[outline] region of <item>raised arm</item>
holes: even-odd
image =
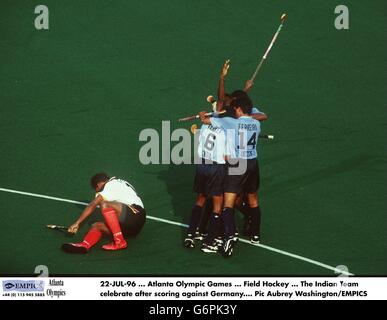
[[[219,80],[218,89],[218,94],[217,111],[220,111],[223,107],[225,99],[225,83],[224,85],[225,78],[228,72],[228,70],[230,66],[230,59],[226,60],[222,68]]]
[[[76,233],[78,230],[81,223],[85,220],[93,213],[96,208],[103,200],[102,196],[100,195],[98,195],[84,210],[76,222],[68,228],[68,232],[72,233]]]

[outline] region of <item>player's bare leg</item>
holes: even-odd
[[[111,202],[103,201],[100,205],[101,211],[105,221],[105,223],[108,228],[113,236],[113,242],[109,244],[102,246],[103,249],[113,251],[127,248],[127,243],[123,236],[119,222],[119,218],[121,214],[123,209],[123,204],[116,202]]]
[[[260,236],[261,216],[261,211],[259,206],[259,202],[257,193],[248,193],[247,196],[248,203],[250,208],[251,216],[250,238],[251,243],[256,244],[258,244],[260,240]]]
[[[224,208],[233,208],[235,204],[237,198],[237,194],[235,193],[225,193],[224,196]]]
[[[206,197],[205,195],[200,193],[201,194],[198,194],[195,204],[198,206],[203,207],[206,201]]]
[[[219,214],[220,216],[223,206],[223,195],[219,195],[221,196],[213,196],[213,212]]]

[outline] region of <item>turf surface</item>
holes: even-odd
[[[387,271],[386,242],[386,73],[385,1],[345,1],[350,11],[350,30],[339,31],[334,28],[334,10],[338,1],[262,1],[252,0],[230,1],[126,1],[122,0],[44,1],[50,11],[50,30],[38,31],[34,27],[36,1],[2,0],[0,4],[0,136],[1,154],[0,187],[88,202],[93,196],[88,181],[91,175],[100,170],[128,179],[142,196],[149,215],[186,223],[194,198],[191,191],[194,169],[191,165],[141,165],[137,154],[143,143],[138,141],[139,132],[146,127],[161,130],[161,120],[171,120],[172,129],[189,126],[178,124],[176,120],[206,108],[205,96],[216,93],[218,74],[225,58],[232,59],[226,85],[229,90],[240,88],[253,71],[277,27],[281,13],[288,12],[288,18],[278,40],[258,76],[251,94],[253,100],[270,118],[263,125],[263,132],[276,135],[275,142],[259,141],[259,149],[262,177],[263,243],[287,251],[334,266],[345,265],[356,275],[383,275]],[[109,254],[97,248],[87,256],[68,256],[59,250],[61,243],[71,240],[62,233],[44,229],[47,223],[71,224],[82,211],[82,206],[0,192],[1,225],[0,246],[0,274],[32,274],[36,265],[47,265],[52,274],[161,274],[333,275],[332,271],[282,255],[240,243],[231,260],[182,248],[183,228],[149,220],[139,237],[130,241],[128,250]],[[79,240],[87,229],[86,223],[74,239]]]

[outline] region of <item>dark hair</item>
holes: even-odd
[[[235,111],[233,107],[229,106],[224,106],[223,108],[224,112],[225,110],[226,112],[219,114],[219,118],[227,117],[231,117],[235,118]]]
[[[230,104],[230,103],[234,98],[231,94],[225,93],[225,97],[226,99],[224,101],[224,106],[229,106]],[[226,104],[226,101],[228,97],[229,101],[228,100]]]
[[[241,90],[235,90],[232,94],[233,99],[240,98],[245,98],[248,102],[249,105],[253,106],[253,103],[251,99],[245,91]]]
[[[250,114],[252,110],[252,103],[249,97],[245,94],[235,98],[231,103],[231,107],[235,108],[240,107],[245,114]]]
[[[109,180],[109,176],[105,173],[101,172],[103,173],[98,173],[92,176],[90,180],[91,186],[94,189],[96,189],[98,183],[101,182],[105,182]]]
[[[244,97],[248,97],[247,93],[245,91],[241,90],[236,90],[234,91],[233,91],[231,95],[233,98]]]

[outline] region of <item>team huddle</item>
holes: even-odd
[[[190,222],[184,244],[185,248],[195,248],[195,240],[203,240],[201,247],[202,252],[221,252],[226,258],[231,256],[238,238],[238,231],[235,224],[234,213],[234,206],[245,215],[244,235],[248,236],[252,244],[258,244],[260,240],[261,211],[259,205],[257,192],[259,188],[260,178],[259,167],[257,157],[257,143],[261,128],[260,121],[266,120],[267,116],[254,107],[247,93],[252,86],[252,81],[247,81],[244,90],[238,90],[226,95],[224,88],[224,80],[229,68],[228,59],[223,66],[219,82],[218,95],[216,110],[212,117],[208,117],[204,111],[199,114],[202,125],[199,134],[198,156],[202,159],[197,165],[194,183],[194,190],[197,194],[197,198],[191,213]]]

